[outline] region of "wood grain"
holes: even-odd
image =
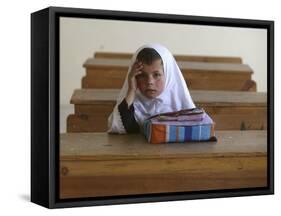
[[[205,110],[212,118],[216,123],[216,130],[265,130],[267,127],[267,93],[243,92],[221,91],[204,91],[194,90],[190,92],[196,106],[204,108]],[[78,89],[80,90],[75,90],[71,99],[71,103],[75,105],[75,114],[68,116],[67,123],[67,132],[102,132],[107,130],[107,120],[115,105],[117,96],[120,90],[115,89]]]
[[[158,145],[153,145],[147,142],[144,136],[140,134],[129,134],[123,135],[102,133],[65,133],[60,135],[60,151],[62,159],[68,158],[68,156],[74,159],[85,157],[88,159],[89,154],[91,159],[97,159],[106,157],[119,159],[138,158],[152,158],[171,157],[175,156],[178,158],[181,156],[195,158],[198,154],[201,158],[204,154],[209,155],[225,156],[227,154],[229,156],[238,155],[243,156],[252,155],[253,153],[257,154],[266,152],[267,134],[266,130],[256,131],[217,131],[218,142],[193,142],[185,145],[181,143]]]
[[[240,105],[249,106],[265,106],[267,102],[267,92],[250,92],[228,91],[217,91],[195,90],[191,90],[190,93],[194,102],[202,104],[215,104],[218,106],[242,106]],[[76,89],[72,95],[70,103],[75,104],[94,104],[102,102],[105,103],[110,103],[115,102],[120,91],[120,89]]]
[[[248,65],[244,64],[222,63],[191,62],[183,61],[178,61],[178,65],[182,72],[187,84],[190,89],[199,90],[226,90],[237,91],[244,90],[247,83],[251,78],[253,71]],[[83,77],[82,82],[82,88],[121,88],[125,79],[130,61],[126,59],[99,59],[89,58],[83,65],[86,69],[86,76]],[[248,88],[248,90],[253,91],[256,89],[254,88]]]
[[[230,63],[242,63],[242,59],[240,57],[236,57],[218,56],[212,56],[192,55],[174,55],[174,58],[178,61],[187,61],[206,62],[211,62]],[[117,59],[131,59],[132,57],[132,53],[128,53],[112,52],[98,52],[94,53],[94,55],[95,58]]]
[[[266,112],[263,110],[259,110],[260,114],[254,114],[251,110],[247,109],[247,114],[240,114],[230,113],[234,111],[231,109],[225,109],[231,114],[213,114],[208,112],[212,118],[215,123],[215,130],[267,130],[267,123]],[[93,114],[92,115],[86,114],[72,114],[68,116],[67,121],[67,132],[104,132],[108,130],[107,120],[110,114],[109,112],[107,115]],[[244,111],[242,108],[240,112]]]
[[[209,142],[180,144],[178,143],[154,145],[147,143],[143,136],[139,134],[129,135],[115,135],[103,133],[79,133],[61,134],[60,143],[60,194],[61,198],[69,198],[103,196],[168,192],[242,188],[266,186],[267,166],[266,135],[265,131],[221,131],[217,132],[218,142],[213,144]]]

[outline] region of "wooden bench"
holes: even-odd
[[[174,58],[178,61],[186,61],[205,62],[209,62],[228,63],[233,63],[242,64],[242,60],[240,57],[236,57],[216,56],[212,56],[194,55],[174,55]],[[131,59],[133,54],[131,53],[110,52],[95,52],[94,54],[94,58],[109,59]]]
[[[108,196],[117,195],[160,193],[167,192],[181,192],[224,189],[253,188],[267,186],[267,136],[266,131],[218,131],[216,135],[219,142],[192,143],[180,144],[175,143],[169,144],[159,144],[157,145],[149,144],[141,134],[127,135],[111,135],[104,133],[73,133],[61,134],[60,139],[60,198],[74,198]]]
[[[221,91],[203,91],[195,90],[190,92],[196,106],[203,107],[216,123],[216,130],[262,130],[267,129],[267,93],[247,92]],[[107,131],[107,120],[115,105],[117,96],[118,96],[120,90],[116,89],[76,89],[73,94],[70,103],[75,105],[75,114],[68,115],[67,124],[67,132],[100,132]]]
[[[181,70],[189,88],[193,90],[215,90],[244,91],[256,91],[256,83],[251,78],[253,71],[248,65],[244,64],[222,63],[215,63],[183,61],[179,61],[178,64]],[[125,79],[130,61],[127,59],[101,59],[89,58],[83,65],[86,69],[86,75],[82,79],[82,88],[121,88]]]

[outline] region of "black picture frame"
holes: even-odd
[[[274,21],[255,20],[194,16],[132,12],[86,9],[54,7],[50,7],[31,14],[31,201],[48,208],[56,208],[115,204],[183,200],[245,196],[274,194]],[[267,117],[268,121],[267,140],[267,187],[255,188],[221,190],[189,192],[188,193],[182,192],[175,193],[119,196],[111,197],[63,199],[59,199],[59,177],[60,173],[59,166],[59,61],[59,17],[93,18],[133,21],[140,21],[162,23],[192,24],[216,26],[241,27],[254,28],[262,28],[267,30],[267,102],[268,108]]]

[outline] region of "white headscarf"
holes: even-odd
[[[148,44],[139,48],[132,57],[126,78],[122,88],[117,99],[116,105],[108,120],[109,132],[122,133],[126,133],[118,110],[118,106],[123,100],[126,96],[128,89],[128,75],[135,61],[138,54],[142,49],[147,48],[153,48],[161,56],[163,64],[165,80],[165,86],[163,92],[158,96],[156,98],[150,99],[146,97],[138,90],[136,92],[136,96],[133,104],[135,111],[135,119],[141,127],[145,120],[151,116],[162,113],[167,112],[178,111],[184,109],[196,108],[194,104],[191,97],[182,74],[173,56],[168,49],[163,46],[159,44]]]

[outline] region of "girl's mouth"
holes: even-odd
[[[153,93],[157,91],[152,89],[147,89],[146,92]]]

